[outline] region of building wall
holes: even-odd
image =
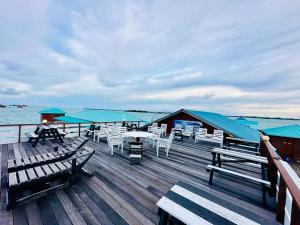
[[[203,127],[208,129],[208,133],[213,133],[213,131],[215,128],[196,118],[183,112],[181,112],[173,116],[159,122],[159,127],[162,124],[167,124],[167,133],[170,133],[172,128],[173,128],[173,121],[176,120],[182,120],[195,121],[199,121],[203,123]]]
[[[63,116],[66,114],[41,114],[41,118],[40,116],[41,120],[42,123],[42,120],[46,119],[48,122],[54,122],[55,121],[55,117]]]
[[[285,159],[286,156],[288,156],[293,160],[295,161],[300,160],[300,139],[288,138],[284,137],[270,136],[270,141],[273,146],[278,150],[278,152],[283,159]]]

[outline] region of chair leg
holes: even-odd
[[[158,158],[159,154],[159,147],[157,145],[156,150],[157,148],[157,153],[156,155]]]

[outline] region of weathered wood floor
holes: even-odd
[[[122,155],[118,154],[111,156],[105,142],[96,143],[91,140],[87,144],[96,150],[95,156],[87,163],[86,169],[94,172],[94,178],[82,178],[76,185],[41,198],[32,202],[9,211],[5,211],[7,176],[7,159],[11,159],[46,152],[53,143],[49,141],[43,145],[39,143],[36,148],[30,148],[29,143],[10,144],[0,145],[1,197],[0,225],[24,225],[28,224],[32,225],[47,224],[52,225],[59,224],[63,225],[74,224],[78,225],[85,224],[157,224],[158,220],[156,203],[162,195],[166,192],[179,180],[184,181],[216,195],[230,202],[249,209],[271,222],[275,222],[275,214],[271,207],[263,208],[261,204],[261,191],[258,186],[230,179],[216,174],[212,187],[208,186],[208,175],[205,169],[206,165],[210,163],[211,157],[209,150],[212,145],[195,144],[188,141],[182,142],[173,142],[168,159],[163,155],[157,158],[150,146],[143,156],[142,166],[133,166],[129,164],[126,152]],[[259,169],[241,165],[234,168],[241,171],[260,177]]]

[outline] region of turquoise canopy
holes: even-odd
[[[88,123],[92,121],[84,120],[80,119],[69,116],[59,116],[61,117],[56,117],[55,120],[61,121],[65,123]]]
[[[144,120],[131,114],[124,111],[110,110],[105,110],[89,109],[76,113],[72,114],[67,117],[61,118],[57,118],[55,119],[69,121],[77,119],[79,122],[79,120],[99,123],[104,122],[124,122],[122,121],[131,122],[144,122]]]
[[[291,138],[295,138],[300,139],[300,125],[295,124],[293,125],[283,126],[279,127],[271,128],[264,129],[263,131],[266,135],[275,136],[286,137]]]

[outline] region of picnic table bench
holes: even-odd
[[[62,136],[63,138],[67,133],[57,130],[59,129],[50,125],[49,126],[43,125],[42,125],[38,127],[37,128],[34,132],[28,132],[24,134],[28,137],[28,141],[30,142],[35,141],[32,143],[32,147],[35,147],[39,141],[40,140],[46,141],[44,140],[46,139],[53,139],[51,138],[58,139],[62,144],[63,142]]]
[[[160,217],[159,225],[174,224],[181,224],[183,223],[188,225],[209,224],[242,224],[246,225],[253,224],[270,224],[270,222],[251,211],[251,208],[243,208],[240,206],[206,191],[201,189],[201,190],[189,184],[180,181],[171,188],[156,204],[159,208],[158,213]]]
[[[226,137],[225,140],[226,145],[223,147],[229,150],[235,150],[241,152],[258,155],[260,154],[259,151],[259,143],[254,141],[248,140],[232,137]]]
[[[211,150],[212,154],[212,165],[208,165],[206,169],[210,172],[209,183],[211,186],[214,172],[217,172],[226,175],[249,181],[258,184],[262,186],[263,196],[263,203],[266,204],[266,189],[271,187],[271,183],[266,180],[265,166],[269,165],[266,157],[262,157],[260,156],[243,153],[219,148],[215,148]],[[238,163],[256,163],[260,164],[261,172],[261,178],[254,177],[238,172],[228,169],[221,168],[223,162]],[[228,156],[232,158],[224,157],[220,156]]]

